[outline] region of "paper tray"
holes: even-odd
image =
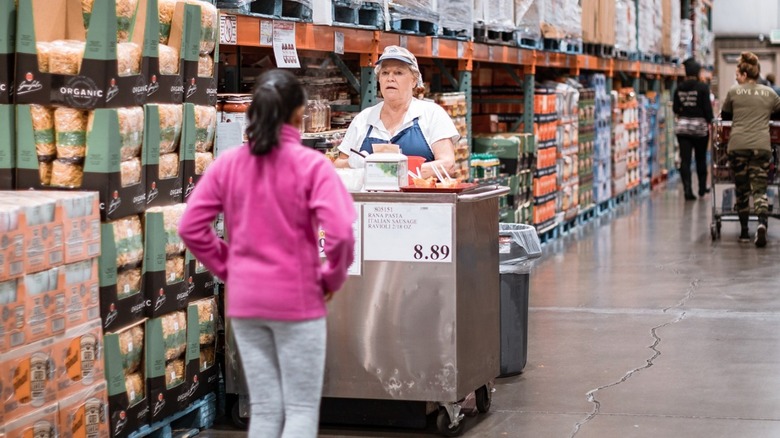
[[[409,186],[401,187],[401,192],[426,193],[461,193],[467,191],[472,190],[480,186],[474,183],[463,183],[457,187],[449,188],[434,188]]]

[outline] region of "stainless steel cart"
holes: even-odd
[[[489,409],[492,395],[492,381],[500,374],[500,297],[498,239],[498,198],[509,191],[507,187],[489,186],[462,193],[393,193],[383,192],[355,193],[353,197],[359,210],[359,219],[355,229],[358,240],[355,265],[351,266],[349,280],[329,305],[327,358],[323,396],[333,398],[426,402],[429,413],[436,412],[439,431],[452,437],[463,430],[461,403],[470,393],[475,393],[477,410],[485,412]],[[233,349],[228,351],[228,392],[245,393],[241,371]],[[239,415],[248,416],[248,406],[239,407]]]
[[[712,125],[711,182],[712,206],[711,237],[713,241],[719,239],[721,235],[722,221],[738,221],[738,215],[734,208],[736,197],[734,181],[734,175],[728,156],[728,145],[732,122],[715,119]],[[780,175],[777,171],[778,161],[778,155],[780,151],[780,122],[772,121],[769,126],[770,132],[772,156],[769,170],[767,195],[769,204],[769,217],[780,218]],[[757,217],[752,213],[752,199],[750,221],[757,221]]]

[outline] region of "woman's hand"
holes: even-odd
[[[334,293],[331,291],[326,291],[324,294],[324,301],[327,303],[331,301],[333,297]]]

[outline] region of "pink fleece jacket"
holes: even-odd
[[[328,159],[320,153],[301,144],[299,131],[294,126],[284,125],[281,131],[279,146],[266,156],[253,156],[248,145],[227,152],[211,165],[192,193],[178,231],[186,245],[199,260],[226,283],[227,291],[226,313],[230,317],[296,321],[323,317],[327,313],[323,293],[340,289],[346,280],[346,272],[353,260],[354,237],[352,227],[356,215],[352,199]],[[228,243],[219,239],[212,228],[212,222],[220,212],[224,212]],[[320,262],[318,226],[325,232],[326,240],[324,250],[328,261]]]

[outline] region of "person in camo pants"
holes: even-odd
[[[769,122],[773,113],[780,112],[780,99],[773,89],[757,83],[760,73],[760,66],[756,54],[745,52],[741,54],[736,76],[738,84],[729,90],[722,108],[722,116],[724,120],[733,120],[731,133],[728,146],[730,163],[735,174],[736,207],[741,227],[740,241],[750,241],[748,225],[750,211],[749,202],[752,195],[755,213],[759,222],[754,241],[757,247],[763,247],[767,245],[768,205],[767,195],[768,173],[771,157]]]

